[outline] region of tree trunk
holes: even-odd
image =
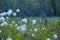
[[[40,0],[40,4],[41,10],[42,17],[45,21],[45,26],[47,26],[47,21],[45,13],[45,4],[44,0]]]
[[[56,0],[51,0],[51,4],[52,12],[52,16],[56,16]]]

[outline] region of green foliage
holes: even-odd
[[[0,14],[3,10],[0,9]]]
[[[49,27],[49,24],[48,26],[44,26],[43,24],[37,22],[37,24],[31,25],[33,24],[29,22],[27,23],[23,23],[21,24],[26,24],[27,26],[27,32],[23,33],[19,30],[17,30],[15,29],[19,26],[15,26],[16,22],[17,24],[18,23],[18,19],[15,20],[16,19],[14,18],[10,19],[9,21],[14,20],[15,21],[15,24],[14,23],[11,27],[11,23],[10,25],[8,21],[8,23],[8,25],[3,27],[0,26],[0,30],[2,30],[2,36],[0,36],[0,38],[6,38],[4,39],[9,38],[13,38],[15,40],[29,40],[27,39],[32,40],[46,40],[47,38],[51,38],[51,40],[55,40],[54,39],[53,35],[56,34],[58,35],[59,38],[60,36],[60,35],[57,34],[59,34],[60,28],[60,20],[54,21],[56,22],[51,22]],[[37,31],[35,30],[33,29],[37,29]],[[34,34],[34,36],[31,35]],[[26,33],[26,37],[25,35]]]
[[[27,4],[31,4],[31,0],[25,0],[26,5]]]
[[[58,20],[52,23],[52,30],[56,30],[54,31],[59,32],[60,30],[60,20]]]

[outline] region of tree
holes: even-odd
[[[45,22],[45,26],[47,26],[47,21],[46,17],[45,13],[46,15],[45,10],[45,1],[44,0],[40,0],[40,4],[41,10],[42,18],[44,18]]]
[[[56,0],[51,0],[51,6],[52,10],[51,8],[52,12],[52,16],[56,16]]]

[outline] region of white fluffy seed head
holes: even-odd
[[[57,39],[58,36],[55,34],[53,35],[54,39]]]
[[[47,38],[47,40],[52,40],[49,38]]]
[[[27,26],[24,24],[25,25],[21,25],[20,28],[21,31],[24,32],[27,30]]]
[[[41,29],[44,30],[44,27]]]
[[[16,12],[20,12],[20,9],[16,9]]]
[[[2,24],[1,22],[1,26],[6,26],[7,24],[7,22],[5,20]]]
[[[13,24],[16,22],[12,21]]]
[[[32,38],[33,37],[36,35],[32,34]]]
[[[32,31],[32,29],[29,30]]]
[[[0,21],[5,21],[5,18],[4,17],[0,17]]]
[[[1,13],[0,12],[0,16],[6,16],[8,14],[5,12]]]
[[[15,29],[19,30],[23,33],[27,31],[27,26],[24,24],[20,26]]]
[[[15,26],[18,26],[16,23]]]
[[[7,15],[10,16],[13,12],[10,8],[7,12]]]
[[[8,15],[6,18],[9,19]]]
[[[36,24],[36,20],[32,20],[32,24]]]
[[[18,14],[14,13],[13,12],[13,16],[16,16]]]
[[[29,21],[25,18],[21,20],[23,21],[22,22],[28,23],[26,22]]]
[[[12,38],[8,38],[5,40],[14,40]]]
[[[35,29],[33,30],[37,32],[38,31],[36,27]]]
[[[18,30],[20,30],[20,27],[15,28]]]

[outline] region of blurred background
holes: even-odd
[[[41,16],[42,12],[41,14],[41,0],[0,0],[0,12],[7,11],[9,10],[7,9],[11,9],[15,11],[17,8],[21,10],[21,12],[17,15],[20,16],[29,16],[27,17],[32,16]],[[60,0],[42,0],[44,3],[45,12],[46,16],[60,16]]]

